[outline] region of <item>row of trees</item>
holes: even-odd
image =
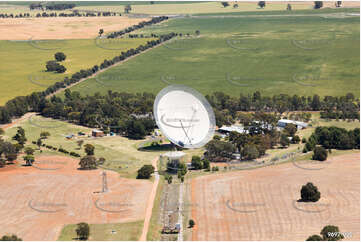
[[[166,16],[161,16],[157,17],[153,17],[151,20],[147,21],[143,21],[138,24],[131,26],[123,30],[110,33],[107,37],[108,38],[114,38],[119,37],[123,35],[134,31],[150,25],[159,23],[168,19],[168,17]]]
[[[48,3],[45,5],[45,9],[48,10],[62,10],[71,9],[75,7],[76,5],[73,3],[57,3],[51,2],[53,3]],[[32,3],[29,5],[29,9],[32,10],[34,10],[38,9],[39,10],[43,10],[44,12],[44,7],[42,3]]]
[[[59,13],[53,12],[49,13],[45,12],[41,13],[37,13],[36,15],[32,15],[29,13],[21,13],[17,14],[9,13],[0,13],[0,18],[29,18],[34,17],[38,18],[59,17],[98,17],[102,16],[104,17],[117,16],[121,16],[121,14],[107,11],[109,12],[89,12],[81,13],[77,11],[73,11],[72,13]]]
[[[304,96],[281,94],[274,95],[270,97],[268,96],[262,96],[260,92],[257,91],[252,94],[246,95],[240,94],[239,98],[229,96],[222,92],[216,92],[211,95],[206,95],[207,99],[214,108],[216,117],[217,125],[220,126],[233,123],[238,111],[253,111],[276,112],[280,114],[292,111],[313,111],[334,112],[342,113],[343,117],[355,118],[359,119],[360,101],[351,93],[339,97],[325,96],[322,100],[319,95],[316,94],[312,96]]]
[[[167,41],[176,36],[176,33],[168,33],[170,34],[160,35],[158,39],[149,41],[145,45],[141,45],[134,49],[133,48],[124,52],[110,60],[105,60],[100,65],[96,65],[91,68],[77,72],[70,77],[65,77],[63,81],[55,83],[42,92],[35,92],[27,96],[20,96],[8,101],[4,106],[0,106],[0,123],[2,124],[11,122],[12,117],[20,117],[30,111],[47,113],[48,116],[55,118],[59,118],[64,116],[64,107],[57,103],[60,101],[56,99],[50,102],[45,98],[49,95],[52,94],[60,89],[68,86],[92,75],[100,70],[108,67],[155,46]],[[75,118],[76,120],[80,120],[79,114],[74,112],[69,119]],[[91,123],[91,121],[86,120],[82,117],[81,123]],[[93,115],[93,128],[97,122],[95,121]],[[154,95],[150,102],[153,103]],[[144,105],[139,108],[144,110]],[[122,94],[125,95],[132,95],[130,94]],[[47,108],[48,111],[43,110]],[[117,107],[120,109],[123,107]],[[107,119],[109,116],[105,116]]]

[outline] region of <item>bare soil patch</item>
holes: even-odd
[[[98,35],[99,29],[104,29],[105,33],[113,31],[117,31],[138,23],[149,19],[145,18],[131,18],[120,16],[114,16],[110,17],[65,17],[43,18],[24,18],[4,19],[0,19],[0,40],[22,40],[66,39],[81,39],[94,38]]]
[[[198,225],[193,229],[192,240],[305,240],[308,236],[319,233],[324,226],[330,224],[338,226],[342,232],[352,232],[352,237],[347,240],[360,240],[360,153],[332,157],[329,164],[323,169],[317,170],[303,170],[290,163],[252,170],[210,175],[196,178],[192,180],[191,192],[192,202],[196,202],[200,205],[192,209],[192,217]],[[319,189],[321,193],[321,199],[316,203],[299,203],[301,186],[312,181]]]
[[[78,160],[67,157],[57,156],[42,156],[36,158],[35,167],[29,167],[21,166],[4,169],[0,168],[0,187],[1,191],[0,200],[1,209],[0,234],[16,234],[24,240],[56,240],[64,224],[71,224],[85,222],[92,224],[119,223],[143,220],[147,202],[152,185],[150,181],[120,178],[117,172],[106,171],[109,192],[101,193],[102,185],[102,169],[87,171],[78,169]]]

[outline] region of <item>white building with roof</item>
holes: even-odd
[[[284,119],[282,119],[278,121],[277,126],[281,128],[285,128],[287,124],[293,124],[297,126],[297,129],[302,129],[307,128],[308,124],[304,122],[292,120]]]

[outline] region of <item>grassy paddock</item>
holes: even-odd
[[[143,226],[143,221],[135,221],[137,222],[121,223],[99,224],[90,224],[90,236],[88,240],[93,241],[134,241],[138,240],[141,234]],[[72,224],[64,226],[58,239],[58,241],[69,241],[76,240],[77,236],[75,231],[76,229],[76,224]],[[112,231],[117,231],[113,234]]]
[[[272,95],[282,93],[304,95],[310,95],[317,94],[322,96],[329,95],[337,96],[352,92],[359,97],[360,58],[359,53],[359,17],[339,18],[322,18],[318,16],[292,17],[223,18],[206,17],[202,18],[194,18],[174,19],[167,22],[142,29],[137,33],[167,33],[171,31],[192,34],[193,37],[172,40],[119,66],[110,69],[99,76],[105,83],[98,83],[95,78],[91,78],[84,82],[70,89],[85,94],[91,94],[97,91],[104,93],[108,90],[135,92],[146,91],[156,93],[170,83],[184,84],[192,87],[205,94],[221,91],[236,97],[241,93],[248,94],[258,90],[263,95]],[[194,37],[195,30],[200,30],[200,37]]]

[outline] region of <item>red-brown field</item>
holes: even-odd
[[[192,234],[192,240],[306,240],[308,236],[319,233],[324,226],[329,224],[338,226],[342,232],[352,232],[352,237],[345,240],[360,240],[360,153],[337,156],[331,159],[323,167],[319,166],[315,169],[303,169],[291,163],[252,170],[232,172],[198,177],[192,180],[191,193],[192,203],[197,205],[192,210],[192,217],[197,225]],[[308,182],[313,182],[319,189],[321,193],[321,199],[316,203],[300,203],[296,201],[300,198],[300,188]]]
[[[57,240],[63,225],[84,222],[92,224],[117,223],[136,221],[144,219],[146,204],[152,185],[150,181],[120,178],[116,172],[107,171],[108,193],[101,193],[102,181],[101,170],[78,170],[78,161],[72,158],[57,156],[38,157],[33,167],[16,167],[16,165],[10,165],[4,168],[0,168],[0,209],[0,235],[14,233],[24,240]]]

